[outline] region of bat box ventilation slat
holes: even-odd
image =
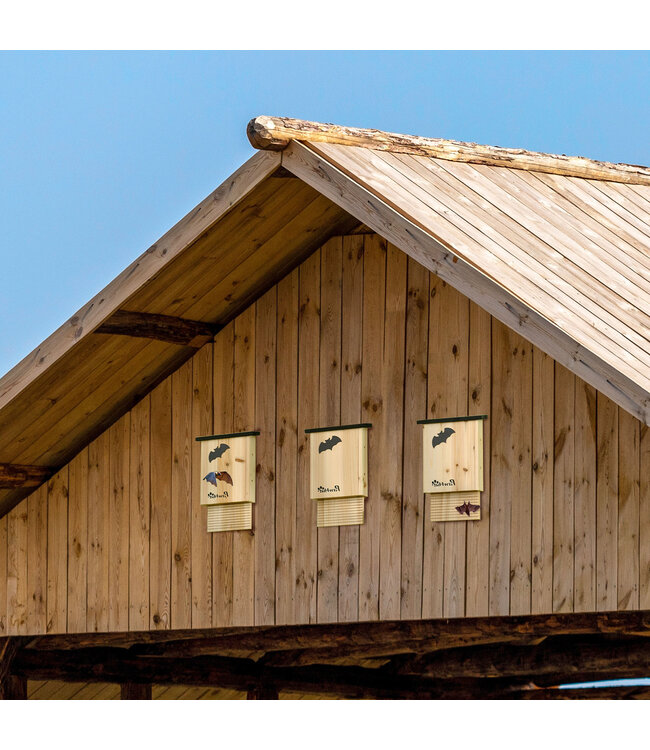
[[[256,438],[259,432],[246,432],[199,437],[195,439],[201,443],[201,461],[200,504],[208,506],[207,517],[207,532],[242,530],[252,530],[252,507],[255,500]]]
[[[423,425],[423,491],[430,496],[430,521],[435,522],[480,520],[480,494],[483,490],[483,421],[488,417],[480,416],[424,420],[417,422]]]
[[[317,501],[317,527],[363,524],[364,520],[364,499],[367,495],[367,431],[371,424],[362,424],[310,429],[305,431],[310,435],[310,498]]]

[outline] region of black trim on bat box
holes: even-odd
[[[489,415],[477,415],[475,416],[454,417],[444,418],[427,419],[421,420],[417,420],[417,424],[445,423],[452,422],[457,422],[479,420],[487,420]]]
[[[224,439],[236,437],[256,436],[261,434],[260,431],[248,431],[246,432],[232,433],[207,436],[196,437],[195,440],[198,441],[203,441],[217,439]]]
[[[310,433],[327,432],[363,428],[371,428],[373,424],[369,423],[361,423],[359,424],[341,425],[329,427],[313,428],[305,429],[305,433],[310,434]]]

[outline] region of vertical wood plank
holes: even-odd
[[[108,626],[111,631],[128,631],[129,623],[129,518],[130,512],[129,497],[130,443],[130,413],[127,413],[109,428],[110,474],[109,537],[109,605]]]
[[[150,393],[150,457],[151,463],[150,476],[151,498],[150,521],[149,574],[149,613],[151,629],[167,629],[171,627],[171,560],[172,556],[171,535],[171,510],[172,506],[171,485],[171,473],[172,453],[171,442],[172,420],[171,391],[171,377],[168,377]]]
[[[567,612],[573,610],[574,524],[574,472],[575,438],[574,416],[575,408],[575,375],[556,362],[555,371],[555,417],[554,440],[554,503],[553,564],[553,612]]]
[[[640,522],[639,537],[639,579],[639,605],[641,609],[650,609],[650,428],[642,424],[640,428],[640,472],[639,509]],[[2,603],[0,598],[0,612]],[[0,543],[1,541],[1,528],[0,530]]]
[[[68,531],[67,582],[67,633],[86,633],[87,621],[87,586],[88,536],[88,448],[86,447],[69,463]]]
[[[511,505],[514,488],[513,484],[514,438],[513,420],[516,382],[513,371],[515,365],[513,352],[517,346],[515,333],[499,322],[492,319],[492,351],[493,365],[491,450],[490,503],[490,570],[489,615],[507,615],[510,609],[510,553]]]
[[[552,613],[553,599],[553,504],[554,450],[554,412],[555,364],[553,359],[539,349],[533,348],[533,426],[532,483],[532,558],[531,613]]]
[[[192,398],[191,473],[192,495],[191,507],[192,521],[191,537],[192,541],[191,558],[192,612],[192,627],[204,628],[211,627],[213,610],[212,593],[212,534],[207,531],[207,511],[200,504],[201,479],[200,443],[194,439],[198,436],[213,434],[213,357],[212,344],[208,344],[192,357],[192,371],[193,385]]]
[[[87,577],[88,586],[87,601],[87,627],[90,632],[102,632],[108,630],[108,590],[109,568],[108,543],[109,509],[109,444],[108,435],[106,431],[88,446],[88,554]]]
[[[489,595],[489,550],[490,494],[491,418],[491,332],[492,328],[491,315],[474,303],[470,302],[469,348],[468,411],[470,416],[487,415],[488,418],[483,427],[483,446],[484,490],[481,494],[481,521],[467,523],[466,602],[466,616],[484,616],[488,615]]]
[[[317,425],[319,410],[318,390],[319,386],[320,286],[320,250],[316,250],[299,268],[299,349],[298,372],[298,448],[296,514],[296,546],[294,552],[295,568],[293,578],[295,584],[294,601],[294,623],[307,623],[316,621],[317,530],[316,525],[316,502],[310,499],[309,484],[310,461],[309,456],[309,439],[303,430]]]
[[[192,422],[192,364],[191,359],[172,374],[172,459],[171,484],[172,488],[171,523],[172,556],[171,599],[171,628],[191,628],[192,585],[191,578],[191,549],[192,485],[191,478]]]
[[[256,305],[252,304],[235,319],[234,358],[234,428],[236,432],[256,429],[255,420],[255,335]],[[254,625],[255,577],[255,539],[254,534],[257,527],[257,516],[254,508],[253,513],[253,531],[234,531],[233,542],[233,625]]]
[[[46,628],[48,633],[65,633],[67,628],[67,579],[68,527],[68,490],[69,474],[67,465],[51,478],[47,485],[48,522],[47,539],[47,624]]]
[[[255,385],[256,427],[260,432],[257,441],[257,479],[255,513],[256,517],[255,534],[255,574],[254,578],[255,606],[254,621],[256,625],[272,625],[275,621],[275,547],[276,462],[276,347],[277,325],[277,287],[274,287],[257,301],[255,341]],[[284,360],[284,352],[280,352],[282,360]]]
[[[575,474],[574,519],[575,523],[574,566],[574,611],[596,611],[596,466],[597,462],[596,443],[597,437],[596,390],[580,379],[576,379],[575,398]]]
[[[8,634],[7,607],[7,547],[8,543],[7,530],[7,517],[6,515],[0,519],[0,638]]]
[[[418,619],[422,613],[422,571],[425,507],[421,475],[422,455],[422,427],[416,423],[426,415],[427,403],[428,336],[429,314],[429,271],[409,257],[408,262],[408,293],[406,317],[404,420],[404,451],[401,563],[401,610],[400,615],[402,619]]]
[[[319,426],[334,426],[340,424],[341,370],[341,305],[342,237],[333,237],[321,248],[320,291],[320,351],[319,374]],[[317,585],[317,622],[336,622],[338,618],[338,583],[339,527],[317,528],[317,548],[318,562]]]
[[[356,424],[361,422],[362,348],[363,316],[363,270],[364,236],[347,236],[343,238],[342,255],[342,290],[341,379],[341,424]],[[359,612],[359,538],[360,530],[358,526],[344,526],[339,528],[339,542],[338,621],[357,621]]]
[[[401,527],[402,503],[404,384],[407,267],[406,255],[389,243],[386,253],[386,280],[382,375],[383,408],[381,413],[379,466],[380,480],[379,501],[381,505],[380,526],[380,582],[379,615],[381,619],[398,619],[400,615],[401,565]]]
[[[618,522],[617,609],[621,610],[638,609],[639,605],[639,434],[639,423],[637,419],[619,407],[619,475]]]
[[[18,635],[27,633],[27,572],[28,516],[28,503],[26,498],[7,514],[7,635]]]
[[[213,385],[214,425],[215,434],[226,434],[234,431],[234,417],[233,413],[234,397],[234,323],[229,323],[216,335],[213,348],[213,367],[214,381]],[[233,621],[233,532],[212,533],[213,559],[213,626],[217,627],[231,625]]]
[[[379,618],[379,595],[381,516],[381,489],[379,473],[376,469],[381,441],[381,426],[383,415],[382,372],[386,276],[386,259],[387,243],[377,235],[366,235],[364,250],[363,326],[362,339],[362,421],[374,425],[368,432],[368,494],[365,510],[365,522],[360,528],[359,551],[359,620],[375,620]]]
[[[597,401],[597,435],[598,453],[597,476],[597,558],[596,562],[597,588],[597,611],[615,610],[617,606],[617,546],[618,524],[618,407],[606,397],[598,392]]]
[[[137,631],[149,629],[150,617],[150,538],[151,512],[151,455],[150,444],[151,398],[148,394],[131,410],[130,425],[128,502],[129,508],[129,574],[128,597],[128,629]],[[164,473],[163,478],[170,479]]]
[[[27,612],[27,631],[31,634],[42,634],[46,632],[47,614],[46,602],[47,594],[47,486],[42,485],[27,498],[28,509],[27,580],[28,601]]]
[[[276,593],[275,624],[290,624],[294,617],[294,559],[296,544],[296,478],[298,435],[297,431],[298,407],[298,324],[299,272],[297,268],[277,285],[277,351],[276,478],[276,486],[275,589]]]

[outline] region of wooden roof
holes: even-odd
[[[275,118],[257,118],[248,127],[252,144],[270,150],[258,153],[0,381],[0,516],[6,512],[191,355],[203,342],[331,235],[348,231],[362,221],[644,422],[650,424],[650,170],[641,167],[399,135]]]

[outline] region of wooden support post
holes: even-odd
[[[0,639],[0,700],[25,700],[27,697],[27,681],[25,677],[17,677],[11,673],[12,664],[21,647],[22,639],[14,637],[5,637]]]
[[[279,690],[273,685],[266,684],[264,685],[261,684],[248,690],[247,695],[247,700],[275,700],[279,699]]]
[[[152,700],[152,684],[129,683],[131,682],[121,684],[121,694],[120,696],[121,700]]]

